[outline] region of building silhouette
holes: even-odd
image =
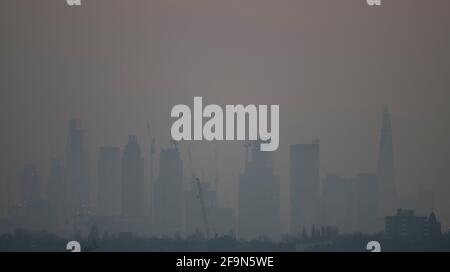
[[[429,238],[427,239],[439,238],[441,235],[441,225],[433,212],[428,216],[420,216],[416,215],[414,210],[410,210],[398,209],[396,215],[391,216],[387,216],[385,220],[385,228],[386,236],[392,239],[405,239],[409,240],[418,239],[422,239]]]
[[[9,219],[13,227],[18,228],[24,228],[35,231],[45,229],[47,229],[51,220],[51,211],[48,204],[42,199],[42,186],[40,177],[39,177],[36,164],[26,164],[23,169],[20,178],[20,202],[16,205],[12,206],[8,211]]]
[[[137,137],[133,135],[130,135],[127,143],[123,151],[121,168],[122,198],[122,207],[121,212],[123,217],[131,219],[140,218],[144,217],[144,199],[145,195],[144,186],[144,160],[141,154],[140,147],[137,141]]]
[[[355,195],[352,199],[354,202],[353,204],[355,208],[355,231],[366,233],[374,233],[381,230],[378,227],[376,223],[377,217],[376,218],[377,206],[376,181],[376,175],[372,173],[361,173],[356,176],[353,181],[353,185],[354,187],[353,191]]]
[[[51,160],[50,173],[47,184],[46,199],[52,212],[52,221],[49,226],[54,232],[59,233],[63,231],[64,223],[64,219],[66,211],[65,206],[65,201],[67,193],[65,181],[64,176],[64,168],[61,163],[62,162],[58,159],[55,158]]]
[[[354,223],[352,211],[352,188],[350,180],[336,175],[328,175],[323,182],[323,203],[325,222],[328,225],[337,227],[341,232],[350,232],[354,227]]]
[[[20,187],[21,197],[21,204],[24,206],[30,206],[34,205],[41,200],[41,181],[37,171],[37,165],[33,164],[26,164],[23,169],[21,177]]]
[[[159,175],[154,184],[154,219],[155,231],[157,235],[174,235],[175,233],[182,234],[182,220],[183,176],[183,165],[178,148],[175,146],[160,150]]]
[[[278,239],[280,234],[280,189],[279,178],[273,174],[272,160],[270,152],[264,152],[260,151],[260,142],[254,142],[252,146],[252,153],[251,160],[247,162],[243,173],[239,175],[238,194],[238,207],[239,211],[238,220],[238,234],[239,238],[248,239],[253,239],[261,237],[267,237],[273,239]]]
[[[376,224],[376,174],[364,173],[351,178],[345,178],[335,175],[328,175],[323,182],[323,192],[322,197],[324,213],[324,221],[325,225],[337,227],[342,233],[350,233],[357,232],[372,233],[378,231]]]
[[[81,120],[70,120],[68,128],[68,136],[65,154],[66,158],[65,165],[65,175],[67,184],[66,191],[67,189],[66,200],[66,210],[67,220],[72,221],[77,217],[84,216],[89,214],[90,202],[89,169],[89,163],[88,154],[85,150],[84,143],[84,132],[81,127]]]
[[[304,228],[310,229],[313,225],[317,225],[319,221],[320,189],[320,182],[319,169],[320,165],[319,150],[319,142],[316,140],[309,144],[299,144],[291,145],[290,152],[290,177],[291,223],[291,232],[295,233]]]
[[[122,189],[120,149],[116,147],[101,147],[97,168],[98,185],[97,194],[97,215],[102,216],[119,216],[121,213],[122,194],[121,196]]]
[[[383,112],[379,146],[379,150],[377,168],[377,210],[378,218],[382,220],[386,216],[394,213],[397,206],[396,186],[394,162],[391,118],[387,107],[385,107]]]
[[[213,189],[210,182],[201,181],[200,185],[202,189],[202,195],[204,200],[205,210],[211,234],[225,235],[234,232],[234,217],[233,210],[229,208],[220,207],[218,200],[218,191]],[[192,178],[186,178],[184,184],[183,204],[184,224],[184,232],[187,237],[199,231],[206,237],[204,220],[202,216],[202,211],[198,188],[196,181],[192,180]]]

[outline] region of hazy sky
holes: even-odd
[[[390,106],[392,115],[398,190],[402,195],[413,195],[421,182],[436,193],[438,217],[444,220],[444,228],[450,224],[450,175],[448,170],[450,153],[450,0],[384,0],[381,8],[368,7],[364,0],[162,0],[156,1],[82,0],[82,7],[68,7],[63,0],[2,0],[0,4],[0,91],[0,177],[3,184],[8,180],[15,182],[24,163],[37,162],[42,179],[47,180],[50,157],[63,158],[68,120],[74,118],[82,119],[93,171],[98,155],[98,148],[105,145],[124,146],[128,134],[137,134],[140,143],[145,144],[146,160],[149,142],[145,123],[149,119],[158,147],[169,145],[171,106],[182,103],[192,105],[194,95],[204,96],[204,103],[227,104],[280,104],[280,149],[274,153],[277,174],[281,176],[283,200],[283,227],[288,222],[289,144],[306,143],[316,138],[321,142],[321,177],[331,173],[347,176],[375,170],[383,104]],[[237,198],[237,177],[244,164],[244,149],[241,143],[217,143],[197,143],[192,146],[195,168],[209,178],[214,174],[214,150],[218,149],[221,180],[221,202],[233,207]],[[186,163],[186,144],[180,145]]]

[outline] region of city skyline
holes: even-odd
[[[396,195],[394,174],[392,128],[389,111],[384,107],[381,117],[378,166],[375,173],[357,173],[356,178],[348,179],[333,174],[320,178],[320,140],[313,140],[311,144],[292,144],[290,163],[291,225],[288,231],[281,229],[281,206],[279,177],[274,174],[272,154],[258,150],[260,142],[244,142],[242,148],[246,150],[244,171],[240,174],[237,209],[226,209],[220,203],[219,164],[214,178],[205,178],[202,169],[197,169],[188,148],[189,163],[182,161],[177,143],[173,142],[171,147],[160,149],[160,158],[159,167],[154,184],[144,172],[144,165],[149,164],[142,156],[141,150],[156,151],[153,141],[147,148],[141,147],[135,135],[129,135],[127,144],[122,147],[98,147],[97,176],[95,182],[88,183],[92,178],[89,172],[87,151],[83,149],[84,131],[81,120],[69,120],[65,165],[61,165],[59,158],[52,158],[51,174],[42,181],[38,166],[33,163],[26,164],[22,172],[19,202],[9,207],[7,220],[14,222],[14,215],[21,219],[13,224],[20,224],[31,219],[30,227],[46,225],[34,224],[35,217],[26,218],[35,209],[37,215],[41,214],[40,208],[49,206],[46,216],[51,219],[46,228],[66,235],[76,230],[84,230],[94,223],[109,231],[130,231],[157,236],[180,234],[187,235],[199,231],[205,235],[209,231],[208,220],[214,231],[221,230],[220,234],[235,233],[239,238],[252,239],[264,236],[277,240],[285,233],[297,234],[316,227],[335,227],[344,233],[362,232],[375,233],[383,230],[385,216],[392,215],[397,208],[415,208],[429,213],[434,212],[433,195],[415,201],[419,203],[412,207],[396,199],[385,201]],[[201,187],[206,199],[199,203],[200,192],[195,180],[200,178],[201,173]],[[13,213],[17,205],[28,212]],[[79,191],[89,196],[82,203]],[[183,173],[185,167],[190,168],[190,173]]]
[[[88,189],[91,201],[98,197],[96,187],[100,146],[119,147],[121,156],[129,135],[136,135],[144,162],[144,180],[150,181],[150,144],[155,140],[153,184],[158,180],[159,149],[170,147],[170,109],[177,104],[190,104],[195,96],[203,96],[204,104],[233,105],[280,105],[280,146],[273,154],[273,172],[280,180],[280,209],[281,233],[290,230],[290,144],[309,144],[316,138],[320,144],[320,183],[331,174],[330,185],[366,183],[377,173],[380,144],[381,121],[383,106],[388,105],[391,111],[395,181],[398,201],[409,207],[419,206],[419,215],[435,209],[444,229],[450,225],[448,154],[450,150],[450,117],[448,76],[450,39],[448,33],[450,3],[446,1],[427,2],[420,0],[386,1],[381,8],[370,7],[363,1],[302,0],[298,1],[281,0],[215,1],[197,0],[187,1],[137,0],[132,4],[118,0],[87,1],[80,7],[68,7],[64,1],[5,0],[0,4],[2,41],[0,48],[2,60],[0,112],[1,138],[0,166],[1,214],[6,214],[6,203],[18,203],[23,170],[26,164],[36,164],[41,185],[59,180],[61,172],[77,169],[70,179],[84,181],[71,189],[75,194],[59,196],[73,201],[72,213],[85,207]],[[219,208],[238,208],[239,175],[244,172],[246,149],[241,142],[179,143],[180,158],[183,162],[183,173],[190,177],[188,148],[199,177],[213,181],[219,167]],[[83,146],[67,152],[67,122],[72,119],[82,120]],[[348,193],[347,189],[332,197],[337,203]],[[366,191],[365,186],[349,186],[348,190]],[[77,163],[87,156],[89,163]],[[362,211],[352,210],[355,215]]]

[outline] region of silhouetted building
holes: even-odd
[[[238,234],[240,238],[249,239],[258,238],[264,236],[274,239],[278,239],[280,232],[280,189],[279,178],[273,174],[272,160],[270,152],[264,152],[260,151],[260,142],[254,142],[252,150],[252,159],[247,163],[243,173],[239,177],[239,188],[238,205],[239,209],[238,222],[239,227]]]
[[[355,213],[355,231],[366,233],[372,233],[382,230],[377,227],[377,201],[376,178],[376,174],[366,173],[362,174],[358,174],[353,181],[353,190],[354,196],[352,197]]]
[[[319,218],[320,188],[320,182],[319,169],[320,165],[319,150],[319,143],[316,139],[312,144],[301,144],[291,145],[290,154],[290,180],[291,208],[291,232],[298,232],[304,227],[308,229],[318,224]]]
[[[377,169],[377,210],[378,218],[381,219],[388,215],[392,214],[397,206],[396,199],[395,169],[394,166],[393,143],[392,137],[391,118],[387,106],[384,109],[382,120],[382,124],[380,136],[379,151]]]
[[[64,226],[64,216],[66,212],[65,207],[65,201],[67,193],[66,190],[66,186],[64,178],[64,169],[59,159],[52,159],[51,164],[50,173],[47,185],[46,196],[47,201],[52,211],[53,216],[52,217],[51,228],[56,232],[61,232]]]
[[[128,142],[123,151],[122,162],[122,216],[130,218],[144,217],[144,185],[144,160],[141,154],[140,148],[137,141],[137,136],[131,135],[128,140]]]
[[[434,238],[438,238],[441,234],[441,224],[436,218],[435,214],[431,213],[429,217],[423,216],[417,216],[414,210],[408,210],[398,209],[396,215],[392,216],[387,216],[385,222],[385,230],[387,237],[395,239],[415,239]]]
[[[81,128],[81,121],[77,120],[70,120],[68,130],[68,139],[66,147],[66,152],[65,175],[67,183],[67,191],[66,198],[67,204],[67,212],[68,220],[71,221],[75,220],[75,216],[77,217],[89,214],[90,202],[89,169],[88,153],[84,149],[84,138],[83,131]]]
[[[47,189],[46,196],[47,194],[47,199],[51,205],[63,206],[64,202],[65,195],[64,176],[64,170],[59,159],[52,159],[51,162],[50,174],[47,185]]]
[[[14,206],[9,209],[8,213],[11,224],[15,228],[24,228],[35,231],[49,228],[49,223],[52,217],[51,210],[47,202],[43,201],[41,194],[41,186],[40,179],[37,172],[37,167],[34,163],[25,165],[21,176],[20,185],[20,192],[21,200],[19,204]]]
[[[173,235],[176,233],[182,234],[182,206],[183,174],[183,165],[178,148],[175,146],[170,148],[162,149],[160,153],[160,166],[159,175],[154,185],[154,203],[155,207],[154,212],[154,223],[157,235]]]
[[[201,182],[202,194],[204,201],[206,214],[211,234],[215,234],[224,235],[234,231],[234,216],[232,208],[223,208],[219,206],[217,191],[212,189],[210,182]],[[191,235],[198,231],[201,231],[205,237],[205,224],[202,215],[202,211],[198,188],[197,184],[191,178],[187,178],[184,184],[184,203],[183,208],[184,212],[185,232],[187,236]]]
[[[325,221],[326,225],[338,227],[343,232],[351,232],[354,228],[354,216],[352,196],[352,184],[348,179],[335,175],[328,175],[323,182],[323,204],[325,215]]]
[[[325,178],[323,184],[323,204],[325,215],[325,225],[335,226],[345,233],[361,232],[366,233],[372,233],[377,231],[376,226],[376,176],[373,174],[358,174],[356,177],[348,179],[334,175],[330,175]]]
[[[121,170],[120,149],[115,147],[102,147],[100,150],[100,154],[97,169],[98,182],[97,197],[97,214],[101,216],[119,216],[121,213],[121,191],[122,187],[121,178]]]
[[[41,184],[40,179],[37,172],[37,166],[34,164],[26,164],[24,167],[21,178],[20,188],[21,194],[21,204],[27,206],[31,206],[35,204],[41,200]]]

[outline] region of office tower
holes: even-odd
[[[411,210],[397,209],[396,215],[385,216],[385,230],[386,236],[392,239],[409,240],[407,241],[427,238],[428,239],[435,239],[440,237],[442,233],[441,230],[441,225],[433,212],[428,216],[420,216],[416,215],[415,211]]]
[[[201,181],[200,184],[202,192],[202,195],[205,207],[206,216],[209,227],[210,235],[225,235],[234,232],[234,217],[233,210],[229,208],[220,207],[218,197],[217,190],[213,189],[210,182],[205,182]],[[184,232],[186,236],[191,235],[199,230],[205,237],[205,224],[202,212],[201,201],[199,197],[199,192],[198,185],[189,176],[184,183],[184,199],[183,203],[184,219]]]
[[[316,140],[309,144],[301,144],[291,145],[290,154],[290,173],[291,177],[290,181],[291,205],[291,232],[296,233],[304,228],[309,229],[314,225],[318,224],[319,213],[320,189],[319,164],[320,166],[319,153],[319,142]]]
[[[198,185],[196,181],[189,177],[184,184],[183,210],[184,212],[184,231],[187,236],[191,235],[197,231],[200,231],[206,238],[205,222],[202,214],[202,210],[201,201],[203,201],[205,207],[205,211],[208,223],[210,229],[212,229],[212,218],[217,207],[217,201],[216,192],[212,190],[209,182],[199,181],[201,186],[202,194],[202,200],[200,197]]]
[[[174,145],[173,147],[162,149],[160,153],[160,164],[159,175],[154,185],[154,203],[155,207],[154,212],[154,222],[157,235],[173,235],[182,232],[182,201],[183,179],[183,165],[178,148]]]
[[[376,219],[377,205],[376,177],[376,175],[371,173],[363,173],[356,176],[353,182],[353,192],[354,196],[352,198],[354,202],[352,205],[354,207],[355,215],[354,225],[355,229],[353,230],[365,233],[372,233],[383,230],[378,228]]]
[[[345,178],[334,175],[328,175],[323,182],[323,204],[325,216],[325,224],[339,228],[340,232],[347,233],[359,232],[368,233],[372,233],[377,231],[381,231],[376,224],[376,174],[364,173],[351,178]]]
[[[26,164],[23,169],[20,186],[21,198],[21,204],[24,206],[32,206],[41,200],[41,188],[40,179],[37,172],[37,166],[34,164]]]
[[[377,201],[378,209],[377,207],[378,218],[382,220],[386,216],[392,214],[396,209],[396,194],[395,173],[393,151],[391,120],[390,114],[387,108],[385,106],[382,118],[382,123],[379,147],[377,171]]]
[[[97,196],[97,214],[101,216],[119,216],[121,213],[121,191],[122,187],[121,178],[121,172],[120,149],[115,147],[101,147],[97,168],[98,183]]]
[[[274,175],[272,163],[271,152],[260,152],[260,142],[254,142],[252,148],[252,156],[251,160],[247,162],[244,171],[239,177],[238,192],[239,192],[238,201],[239,214],[238,217],[238,234],[240,238],[247,239],[252,239],[262,237],[268,237],[272,239],[278,239],[280,232],[280,207],[279,190],[280,192],[279,178]]]
[[[132,135],[128,138],[128,142],[123,151],[122,160],[122,216],[130,218],[135,218],[144,217],[144,199],[145,195],[144,190],[144,160],[141,154],[140,147],[138,144],[136,136]]]
[[[47,185],[46,196],[47,201],[51,210],[52,216],[51,228],[56,232],[62,229],[63,225],[65,209],[66,189],[64,181],[64,170],[59,159],[52,159],[51,164],[50,173]]]
[[[13,226],[30,230],[35,231],[49,228],[49,223],[51,220],[51,215],[49,207],[46,202],[43,201],[41,193],[41,182],[37,172],[37,166],[34,164],[28,164],[24,166],[21,177],[19,186],[20,192],[20,204],[11,208],[8,212],[9,218]]]
[[[70,120],[68,130],[68,139],[66,147],[66,160],[65,167],[66,165],[65,173],[67,185],[67,213],[68,218],[73,218],[74,215],[81,216],[89,213],[90,201],[89,170],[89,165],[88,154],[84,149],[84,132],[81,127],[81,121],[77,120]]]
[[[335,175],[328,175],[323,182],[323,198],[325,217],[325,224],[336,227],[342,232],[350,232],[353,227],[352,212],[353,207],[351,183],[348,179]]]

